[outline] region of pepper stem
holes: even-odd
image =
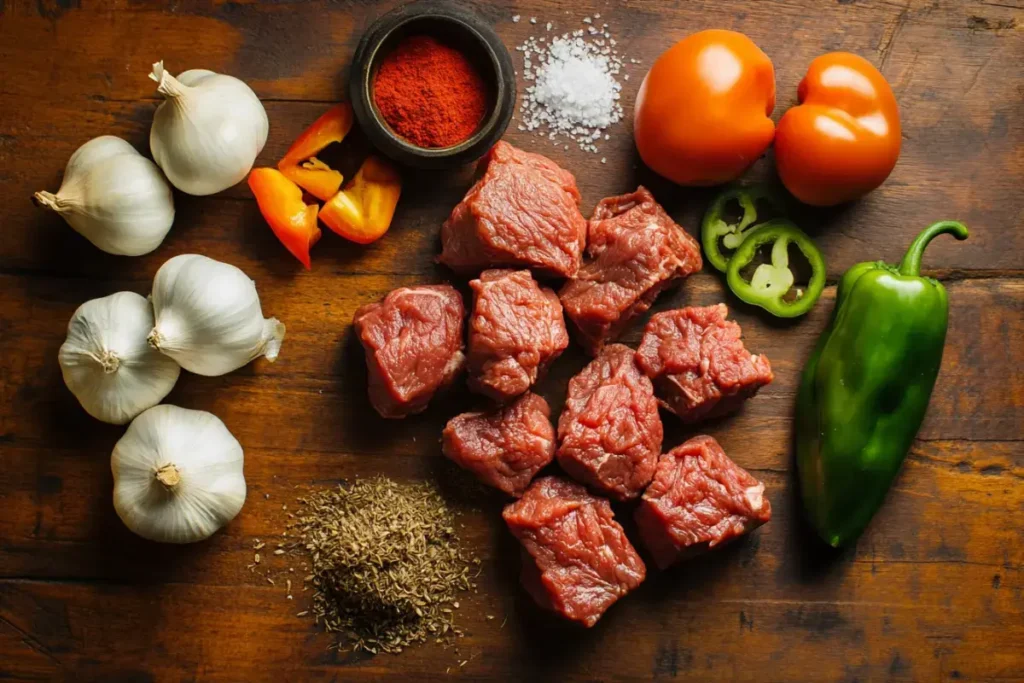
[[[969,234],[967,227],[962,223],[955,221],[941,221],[933,224],[924,229],[912,242],[899,266],[899,274],[906,276],[918,276],[920,272],[921,260],[925,249],[936,236],[946,233],[952,234],[958,240],[966,240]]]

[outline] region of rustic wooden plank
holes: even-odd
[[[734,574],[710,575],[713,567],[703,566],[646,584],[632,599],[619,603],[593,630],[568,629],[546,618],[522,598],[467,598],[459,615],[468,635],[453,653],[431,645],[408,650],[399,657],[368,658],[327,649],[330,639],[293,613],[303,606],[301,599],[289,601],[278,586],[207,586],[181,583],[119,587],[14,581],[0,581],[0,613],[22,630],[48,634],[46,644],[55,657],[86,678],[135,676],[144,671],[160,679],[261,680],[272,670],[280,676],[322,680],[341,675],[347,680],[442,679],[448,669],[473,678],[519,680],[538,675],[565,680],[595,680],[615,671],[619,680],[648,680],[654,678],[762,680],[767,670],[772,680],[785,681],[894,678],[898,680],[949,680],[961,675],[968,679],[1014,679],[1024,675],[1015,648],[1024,634],[1004,596],[1021,585],[993,587],[985,575],[969,591],[908,595],[890,589],[886,600],[861,603],[830,599],[709,598],[706,587],[740,583]],[[867,590],[893,585],[890,566],[847,579]],[[935,586],[972,575],[929,566],[921,584]],[[172,624],[184,614],[204,628],[183,631]],[[95,619],[96,613],[118,614],[119,619]],[[252,631],[275,635],[254,640]],[[983,651],[991,656],[973,658],[969,653]]]
[[[245,444],[288,451],[298,450],[382,453],[402,448],[411,439],[434,442],[448,416],[475,404],[464,390],[445,395],[425,416],[396,422],[384,421],[373,412],[365,398],[365,375],[361,350],[349,333],[351,317],[360,305],[377,299],[393,287],[422,280],[415,276],[301,274],[317,282],[302,286],[253,265],[247,272],[260,284],[265,315],[276,315],[290,330],[277,363],[259,362],[227,376],[206,378],[184,374],[167,401],[211,411],[223,418]],[[1019,439],[1024,418],[1024,349],[1017,341],[1024,332],[1024,283],[1019,280],[968,280],[948,283],[952,308],[949,341],[929,414],[920,436],[926,439]],[[0,430],[12,443],[27,446],[88,444],[91,437],[105,432],[87,416],[63,385],[55,358],[71,314],[82,301],[126,288],[146,294],[146,282],[105,282],[0,276],[3,340],[14,352],[0,384]],[[759,466],[785,467],[789,424],[800,368],[830,313],[832,292],[806,319],[793,324],[777,324],[724,294],[718,277],[705,273],[690,278],[679,291],[664,296],[654,309],[729,301],[733,317],[743,326],[749,348],[769,355],[777,380],[737,415],[721,421],[725,432],[765,439]],[[575,344],[540,387],[558,410],[567,379],[586,362]],[[636,343],[643,326],[637,323],[625,340]],[[998,386],[1005,401],[991,401],[992,386]],[[76,426],[63,437],[54,429],[62,425]]]
[[[4,664],[0,665],[0,675],[8,680],[21,681],[41,681],[54,680],[63,667],[61,663],[34,641],[31,635],[19,630],[0,616],[0,651],[4,656]]]
[[[641,4],[624,14],[604,8],[625,53],[644,62],[633,68],[634,84],[665,43],[699,27],[715,25],[745,29],[776,61],[779,102],[776,118],[794,101],[796,85],[810,60],[823,49],[850,49],[881,62],[903,105],[905,143],[901,162],[887,184],[850,208],[806,214],[803,225],[819,236],[834,277],[865,255],[896,258],[912,234],[929,221],[952,217],[968,222],[976,231],[968,244],[937,243],[929,252],[928,264],[938,268],[988,268],[1024,270],[1024,236],[1008,227],[1022,223],[1024,208],[1011,200],[1023,170],[1024,125],[1012,79],[998,78],[998,64],[1013,63],[1024,47],[1023,32],[1007,27],[1014,10],[984,5],[937,7],[914,2],[904,9],[882,4],[816,6],[811,16],[800,2],[767,6],[674,7],[664,16],[655,5]],[[351,13],[332,11],[315,4],[277,7],[228,5],[211,8],[208,16],[145,11],[119,12],[67,11],[56,19],[13,16],[1,25],[0,59],[28,64],[5,80],[3,94],[11,103],[0,114],[0,182],[11,185],[11,196],[27,196],[38,188],[55,186],[67,157],[81,142],[105,132],[121,133],[144,149],[153,102],[148,70],[154,51],[174,46],[185,63],[193,58],[195,34],[216,36],[204,46],[205,67],[226,70],[249,80],[263,98],[331,102],[343,96],[337,65],[345,63],[358,36]],[[600,153],[610,162],[601,166],[598,156],[553,147],[543,139],[510,130],[509,141],[548,153],[579,175],[587,209],[602,196],[628,190],[638,182],[651,183],[659,197],[688,225],[695,226],[710,194],[706,191],[679,191],[637,168],[628,122],[622,123]],[[415,230],[439,224],[461,193],[447,178],[437,194],[434,175],[411,180],[427,199],[407,201],[396,224]],[[272,134],[263,162],[272,163],[324,104],[270,102]],[[0,267],[39,267],[40,251],[21,251],[35,244],[6,236],[0,244]],[[487,9],[510,46],[539,27],[507,21],[512,11]],[[58,219],[34,217],[29,205],[15,206],[11,220],[38,228],[41,220],[54,230]],[[184,208],[179,227],[205,223],[208,201]],[[76,78],[62,78],[64,67],[85,54],[92,69]],[[53,27],[82,37],[49,46]],[[642,37],[661,24],[676,27],[656,42]],[[305,24],[304,41],[283,41],[293,24]],[[755,179],[771,176],[771,155],[749,175]],[[629,111],[635,90],[626,87],[624,106]],[[539,2],[532,11],[540,15],[554,6]],[[150,25],[159,25],[159,42],[154,45]],[[248,196],[244,187],[232,191],[228,196]],[[327,47],[315,32],[327,31]],[[822,26],[832,26],[830,34],[821,37]],[[39,97],[46,86],[53,95]]]
[[[140,578],[220,585],[246,580],[245,566],[252,562],[251,539],[278,540],[286,524],[286,515],[305,488],[380,474],[396,477],[435,480],[464,514],[466,543],[483,559],[505,558],[492,544],[505,536],[499,517],[501,497],[467,485],[468,478],[441,457],[436,441],[415,445],[415,452],[368,457],[336,452],[284,452],[270,448],[246,446],[247,504],[237,521],[208,542],[183,548],[155,545],[136,538],[123,528],[109,504],[112,484],[109,469],[109,453],[120,432],[111,427],[108,444],[85,449],[66,446],[43,453],[31,448],[7,447],[8,466],[0,476],[0,488],[12,511],[0,524],[0,577],[36,577],[133,582]],[[1019,515],[1024,505],[1024,444],[1017,442],[974,443],[945,441],[917,443],[886,506],[856,548],[838,558],[836,579],[853,565],[904,565],[903,585],[920,587],[917,564],[945,564],[983,568],[990,576],[1003,572],[1018,575],[1024,567],[1024,549],[1020,545]],[[816,597],[799,579],[802,571],[823,558],[801,524],[793,487],[785,466],[760,466],[759,454],[743,446],[744,434],[716,428],[705,430],[721,439],[730,455],[767,482],[775,516],[740,562],[744,577],[736,586],[716,586],[716,593],[736,597],[764,596],[764,591],[792,600]],[[735,558],[725,554],[715,571],[734,572]],[[827,588],[852,599],[849,586],[836,582]],[[959,512],[954,517],[945,513],[952,507]],[[628,505],[619,509],[628,516]]]
[[[148,126],[156,103],[88,103],[82,108],[70,102],[57,106],[58,129],[32,135],[10,134],[19,160],[17,164],[4,164],[4,146],[0,143],[0,182],[7,186],[13,200],[6,211],[13,224],[24,226],[23,231],[0,233],[0,271],[26,270],[95,276],[112,271],[132,274],[139,267],[153,269],[183,246],[226,259],[239,253],[277,266],[281,272],[297,272],[301,267],[279,246],[262,219],[244,183],[218,197],[197,198],[176,194],[177,220],[165,243],[154,254],[139,258],[112,257],[99,252],[67,226],[58,216],[33,207],[29,201],[34,190],[57,190],[67,157],[84,141],[98,134],[118,134],[142,149],[148,148]],[[1013,195],[1015,176],[993,168],[982,198],[972,198],[961,207],[933,201],[925,212],[920,201],[886,185],[861,203],[844,210],[804,216],[803,224],[816,235],[834,281],[853,262],[882,257],[897,261],[914,234],[932,220],[957,215],[974,229],[967,243],[939,240],[929,250],[925,266],[936,269],[979,269],[1024,272],[1024,235],[1020,231],[993,229],[988,226],[1020,223],[1019,207],[1004,198]],[[353,245],[328,232],[313,251],[314,267],[341,271],[423,273],[444,272],[433,265],[439,227],[471,182],[472,168],[456,174],[409,174],[390,238],[368,247]],[[606,163],[579,150],[548,150],[539,139],[513,130],[506,139],[529,149],[550,154],[578,175],[587,214],[600,198],[627,191],[639,183],[649,183],[680,223],[695,232],[712,192],[672,188],[633,167],[632,137],[624,134],[607,143]],[[272,166],[299,132],[322,112],[325,104],[273,103],[267,107],[276,128],[257,164]],[[33,118],[54,117],[53,106],[34,103],[25,114]],[[764,176],[770,165],[762,161],[754,176]],[[0,110],[0,141],[5,133],[3,114]],[[1024,145],[1024,122],[1016,139]],[[1024,160],[1018,160],[1018,176],[1024,168]],[[243,199],[242,203],[225,201],[225,197]]]

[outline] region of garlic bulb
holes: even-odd
[[[148,338],[152,346],[175,360],[185,369],[200,375],[217,376],[233,371],[262,355],[272,362],[276,360],[285,332],[285,326],[274,318],[264,319],[254,282],[237,267],[199,255],[189,254],[174,257],[162,265],[155,276],[151,298],[155,314],[155,324]]]
[[[125,424],[145,410],[159,403],[173,389],[181,370],[175,361],[150,347],[146,338],[154,323],[154,315],[149,301],[134,292],[121,292],[84,303],[76,311],[69,322],[67,338],[59,351],[58,357],[65,383],[89,414],[102,421],[115,424]]]
[[[171,543],[189,543],[206,539],[233,519],[241,509],[246,497],[242,448],[220,419],[208,412],[184,409],[173,405],[157,405],[138,416],[115,446],[110,460],[114,481],[113,502],[118,515],[131,531],[149,540]]]
[[[115,136],[102,136],[93,139],[81,146],[68,161],[61,186],[56,194],[44,191],[35,193],[34,198],[37,204],[60,214],[69,225],[100,249],[111,254],[135,256],[151,252],[160,245],[173,223],[174,207],[171,187],[155,163],[144,157],[127,142]]]
[[[176,188],[193,195],[210,195],[231,187],[245,178],[267,139],[269,122],[263,105],[249,86],[237,78],[200,69],[185,71],[176,78],[165,70],[162,62],[155,63],[150,78],[158,83],[158,92],[166,98],[156,111],[150,135],[150,146],[155,160]]]

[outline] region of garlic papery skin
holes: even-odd
[[[115,294],[86,302],[79,307],[70,320],[66,339],[59,351],[58,358],[64,381],[86,411],[96,419],[113,424],[125,424],[144,411],[158,404],[173,388],[180,374],[180,368],[174,360],[158,352],[148,344],[147,337],[155,322],[152,307],[147,299],[133,292],[120,292]]]
[[[158,61],[149,77],[158,83],[157,91],[166,99],[156,110],[150,134],[150,147],[155,160],[175,187],[189,194],[202,196],[216,193],[235,185],[246,177],[267,139],[269,126],[267,114],[261,102],[249,86],[237,78],[200,69],[186,70],[175,79]]]
[[[237,267],[199,255],[187,254],[174,257],[161,266],[154,279],[151,297],[155,315],[155,323],[148,337],[152,346],[175,360],[185,369],[200,375],[219,376],[240,368],[261,355],[273,362],[277,358],[285,333],[285,326],[274,318],[264,319],[258,294],[254,282]]]
[[[113,450],[111,464],[114,481],[113,502],[118,515],[131,531],[148,540],[169,543],[189,543],[204,540],[231,521],[241,509],[246,497],[246,485],[243,473],[244,457],[242,447],[220,419],[208,412],[186,409],[171,405],[159,405],[144,412],[135,419]]]
[[[44,191],[35,193],[34,200],[38,205],[56,212],[74,229],[100,249],[111,254],[134,256],[149,253],[160,245],[172,225],[175,213],[171,187],[156,164],[144,157],[129,143],[115,136],[100,136],[82,145],[68,161],[61,186],[56,194]]]

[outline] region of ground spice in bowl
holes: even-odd
[[[403,39],[381,62],[373,82],[373,101],[382,117],[395,133],[418,147],[435,149],[450,147],[466,141],[476,133],[488,109],[490,93],[487,83],[465,54],[456,48],[427,35],[412,35]]]

